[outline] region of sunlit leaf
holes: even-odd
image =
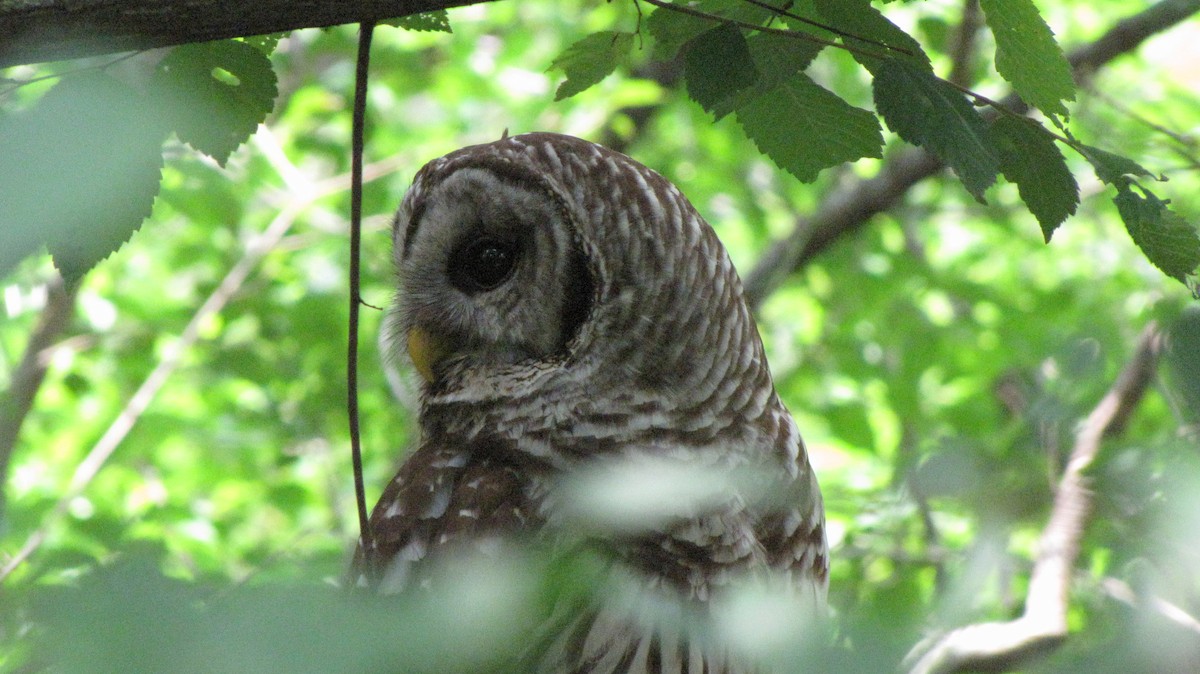
[[[1092,146],[1081,145],[1083,155],[1092,165],[1098,178],[1106,183],[1116,185],[1128,182],[1123,176],[1153,177],[1149,171],[1133,160],[1123,156],[1108,152]]]
[[[399,27],[407,30],[427,32],[439,32],[452,33],[448,15],[445,9],[422,12],[380,22],[381,24]]]
[[[996,69],[1026,102],[1050,115],[1066,116],[1068,112],[1063,102],[1074,100],[1074,80],[1070,65],[1050,29],[1031,0],[981,0],[980,4],[996,41]]]
[[[725,78],[734,82],[745,82],[745,85],[729,83],[723,84],[720,77],[712,88],[719,90],[722,86],[729,89],[726,95],[705,108],[718,120],[730,113],[753,104],[754,99],[771,94],[776,87],[798,76],[803,79],[808,79],[802,73],[824,46],[817,43],[775,34],[764,33],[750,36],[746,42],[753,65],[754,73],[740,78]],[[719,65],[716,70],[728,70],[729,66]]]
[[[700,12],[703,16],[659,7],[646,18],[644,28],[654,38],[653,55],[656,60],[670,60],[690,41],[699,35],[723,24],[722,19],[754,24],[763,23],[775,14],[771,11],[742,0],[701,0],[686,3],[687,8]]]
[[[269,56],[274,52],[280,40],[288,35],[288,32],[281,32],[240,38],[241,41],[253,46]]]
[[[847,46],[853,48],[851,55],[873,74],[879,76],[878,69],[884,59],[897,59],[906,61],[915,68],[931,72],[932,68],[928,57],[924,52],[919,42],[888,19],[867,0],[816,0],[815,5],[822,16],[845,33],[839,37]]]
[[[818,43],[776,34],[762,33],[750,36],[746,41],[748,48],[760,77],[756,85],[765,89],[769,89],[803,71],[808,67],[825,46]]]
[[[727,25],[721,25],[702,34],[687,43],[684,48],[684,62],[687,94],[707,111],[715,113],[718,119],[729,111],[729,107],[723,104],[741,91],[753,85],[759,77],[747,42],[740,29]],[[724,112],[717,112],[719,108]]]
[[[633,34],[625,32],[602,31],[588,36],[572,44],[552,62],[548,70],[562,70],[567,78],[557,89],[555,100],[561,100],[575,95],[598,83],[612,73],[628,55],[633,42]]]
[[[737,110],[738,122],[763,153],[801,181],[814,181],[821,169],[865,157],[881,157],[882,138],[877,118],[868,111],[853,107],[802,74],[798,74],[766,95],[757,97]]]

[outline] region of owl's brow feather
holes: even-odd
[[[504,156],[476,157],[465,157],[458,160],[453,154],[446,157],[444,162],[428,165],[420,171],[414,179],[413,188],[421,187],[416,197],[411,203],[411,210],[406,229],[401,260],[408,259],[416,233],[419,228],[428,204],[428,196],[440,185],[460,170],[475,168],[486,171],[502,182],[508,183],[515,187],[547,195],[559,204],[565,214],[567,209],[560,196],[540,177],[535,174],[532,169]],[[472,149],[468,147],[458,152]]]

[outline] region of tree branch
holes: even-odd
[[[351,23],[369,19],[385,19],[491,1],[487,0],[361,0],[354,2],[334,2],[318,0],[259,0],[250,4],[239,0],[216,0],[209,2],[140,2],[136,0],[25,0],[0,4],[0,67],[170,46],[181,44]]]
[[[46,304],[30,337],[20,363],[12,376],[10,385],[0,406],[0,519],[3,519],[8,469],[20,430],[45,376],[49,363],[49,349],[68,325],[74,313],[77,285],[68,288],[61,277],[57,275],[47,285]]]
[[[871,217],[898,205],[913,185],[941,171],[945,165],[920,149],[910,148],[893,155],[875,177],[843,184],[826,198],[817,212],[811,216],[798,218],[792,234],[773,243],[745,277],[746,296],[755,308],[791,274],[837,240],[864,227]],[[1074,50],[1068,56],[1076,78],[1083,82],[1097,70],[1121,55],[1134,50],[1152,36],[1176,25],[1200,10],[1200,0],[1163,0],[1152,7],[1117,23],[1097,40]],[[1009,109],[1023,110],[1020,100],[1011,95],[1000,103]]]
[[[953,630],[929,642],[918,645],[908,657],[916,660],[910,674],[939,674],[972,670],[999,671],[1013,668],[1058,646],[1068,636],[1067,613],[1071,575],[1077,559],[1081,540],[1092,511],[1093,497],[1085,474],[1098,454],[1103,438],[1118,433],[1142,398],[1153,378],[1162,345],[1162,334],[1152,322],[1142,333],[1135,352],[1109,391],[1086,418],[1079,430],[1066,468],[1059,482],[1049,519],[1039,542],[1038,554],[1031,574],[1023,616],[1012,621],[974,624]]]
[[[1100,588],[1110,597],[1134,609],[1149,609],[1168,621],[1185,630],[1192,632],[1196,637],[1200,637],[1200,620],[1190,614],[1181,607],[1152,594],[1137,592],[1125,582],[1113,577],[1106,577],[1100,581]]]
[[[201,327],[210,317],[219,313],[242,286],[264,256],[275,248],[297,218],[313,203],[330,195],[350,189],[350,175],[341,175],[315,182],[289,180],[295,167],[280,174],[286,184],[290,183],[289,199],[265,230],[248,242],[242,257],[235,263],[193,316],[177,340],[168,347],[160,360],[76,469],[65,491],[34,533],[30,535],[20,550],[4,561],[0,573],[0,583],[41,546],[51,526],[66,513],[72,500],[82,494],[152,402],[162,387],[178,367],[187,351],[198,339]],[[368,182],[400,169],[404,164],[394,158],[363,167],[363,181]],[[286,161],[278,151],[263,151],[269,156]],[[256,143],[265,142],[256,134]],[[260,128],[259,134],[270,133]]]

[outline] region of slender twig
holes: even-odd
[[[127,435],[181,362],[187,350],[198,339],[201,327],[212,316],[221,310],[254,269],[260,259],[286,232],[300,212],[302,203],[297,203],[278,214],[266,230],[249,244],[244,255],[230,270],[193,316],[178,339],[168,344],[161,359],[98,441],[77,467],[64,493],[41,525],[0,572],[0,583],[40,546],[48,532],[49,527],[66,513],[71,501],[83,492]]]
[[[0,405],[0,518],[3,518],[8,469],[22,425],[44,380],[49,363],[48,352],[52,344],[67,327],[74,313],[77,284],[66,285],[61,276],[56,274],[46,285],[46,302],[36,325],[31,333],[21,360],[11,376],[10,384]]]
[[[887,55],[851,46],[841,42],[820,37],[813,34],[794,30],[774,28],[729,18],[696,9],[686,5],[669,2],[662,0],[643,0],[655,7],[688,15],[753,31],[787,37],[835,48],[858,54],[875,58],[886,58]]]
[[[1136,609],[1149,609],[1176,625],[1191,632],[1196,636],[1200,638],[1200,621],[1181,607],[1158,596],[1137,592],[1125,582],[1113,577],[1105,577],[1100,582],[1100,588],[1113,599]]]
[[[1153,131],[1170,139],[1174,143],[1169,147],[1186,161],[1190,168],[1200,168],[1200,162],[1195,153],[1200,146],[1200,139],[1189,133],[1180,133],[1166,127],[1140,114],[1120,101],[1100,90],[1094,90],[1090,93],[1121,114]]]
[[[103,71],[114,65],[142,54],[144,50],[122,54],[103,63],[86,65],[40,76],[24,79],[0,79],[6,86],[0,90],[0,97],[8,95],[22,87],[39,82],[66,77],[73,74],[95,70]]]
[[[362,301],[360,293],[360,261],[362,206],[362,160],[364,148],[364,127],[370,50],[375,21],[364,21],[360,25],[356,70],[355,91],[352,127],[350,244],[349,279],[349,303],[347,369],[347,409],[351,444],[352,466],[360,533],[360,543],[365,550],[373,547],[372,535],[369,527],[365,498],[358,402],[358,348],[359,312]]]
[[[893,46],[874,39],[856,35],[827,24],[822,23],[790,11],[786,7],[778,7],[762,0],[742,0],[750,4],[773,12],[778,15],[790,18],[810,26],[824,30],[842,37],[872,44],[890,50],[905,54],[909,56],[916,56],[913,52],[905,48]]]
[[[1024,613],[1013,621],[974,624],[953,630],[940,637],[919,644],[910,655],[911,674],[939,674],[964,671],[1010,669],[1058,647],[1068,636],[1067,614],[1072,573],[1079,554],[1081,540],[1092,512],[1094,497],[1089,488],[1087,473],[1099,453],[1103,439],[1118,432],[1141,401],[1154,376],[1162,346],[1162,334],[1155,323],[1150,323],[1142,333],[1134,353],[1110,389],[1086,418],[1077,433],[1071,455],[1057,488],[1048,521],[1042,533],[1028,587]]]

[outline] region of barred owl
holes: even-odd
[[[422,380],[419,445],[385,489],[370,518],[369,547],[359,546],[353,568],[358,582],[387,592],[404,588],[445,551],[510,537],[568,539],[572,532],[560,515],[555,483],[604,460],[655,457],[727,471],[751,466],[762,479],[745,493],[732,493],[648,530],[587,533],[603,540],[616,565],[647,588],[703,615],[713,610],[713,599],[737,576],[775,574],[817,608],[823,603],[828,566],[822,499],[797,428],[776,392],[740,280],[713,230],[672,183],[626,156],[566,135],[531,133],[459,150],[429,163],[416,176],[392,225],[400,289],[392,320]],[[531,672],[751,672],[727,650],[665,626],[640,622],[634,610],[598,602],[561,617],[530,659]]]

